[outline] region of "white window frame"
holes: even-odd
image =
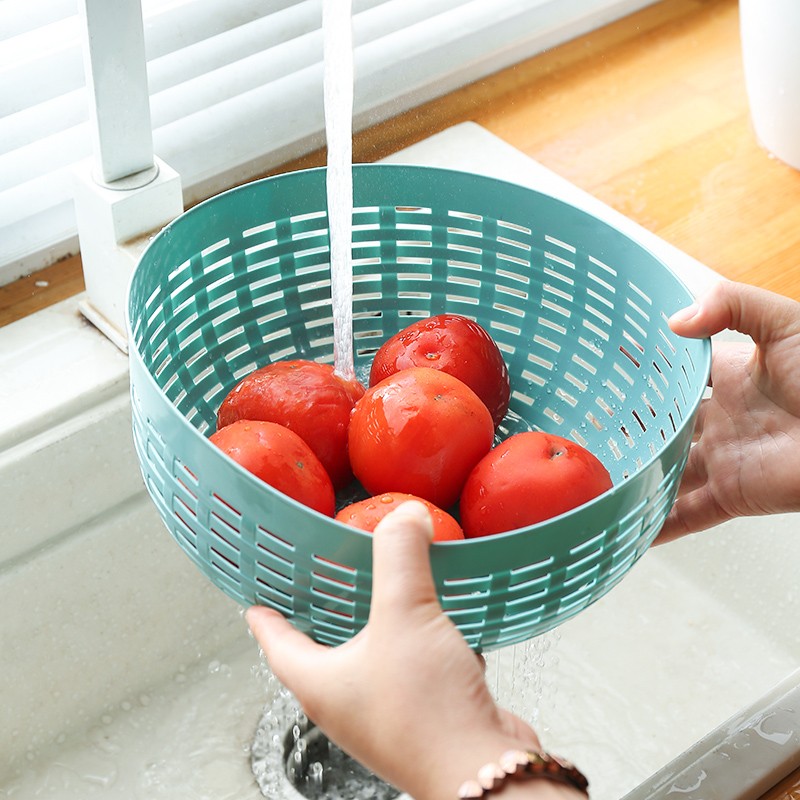
[[[154,152],[180,173],[186,205],[247,180],[324,144],[321,34],[314,20],[321,20],[321,0],[232,0],[221,5],[214,0],[144,0]],[[407,110],[650,4],[654,0],[354,0],[354,30],[356,73],[354,126],[357,131]],[[64,83],[51,100],[13,116],[14,128],[6,135],[0,118],[0,142],[12,133],[24,146],[0,159],[0,174],[19,174],[21,183],[10,193],[0,190],[0,222],[26,214],[26,203],[33,203],[42,216],[29,219],[31,237],[38,236],[49,214],[48,233],[35,250],[0,244],[0,285],[76,251],[75,225],[68,208],[69,170],[65,158],[88,156],[92,129],[86,117],[92,107],[83,87],[75,88],[80,64],[81,15],[63,20],[53,27],[52,52],[30,60],[39,82]],[[86,0],[6,0],[0,6],[0,31],[4,12],[24,19],[23,26],[34,27],[36,5],[62,7],[72,2],[79,9]],[[40,141],[30,140],[37,129],[30,119],[40,113],[70,120],[69,125]],[[138,113],[125,119],[142,120],[145,114],[134,81],[128,80],[123,93],[128,102],[116,104],[112,116],[139,104]],[[206,20],[223,6],[231,17],[223,34],[212,37]],[[194,29],[181,34],[187,45],[175,51],[177,34],[168,35],[191,7]],[[14,80],[6,84],[8,92],[25,83],[23,67],[0,62],[0,76],[13,73]],[[11,40],[31,49],[40,41],[30,35]],[[195,74],[199,50],[212,73]],[[262,7],[271,14],[241,25]],[[53,185],[43,164],[54,161]],[[99,83],[100,88],[113,97],[114,87]],[[129,16],[129,3],[113,3]],[[128,139],[128,152],[141,136]],[[242,56],[230,62],[232,49]],[[43,172],[36,180],[24,176]],[[54,196],[65,198],[52,206]],[[94,3],[101,10],[110,4]]]

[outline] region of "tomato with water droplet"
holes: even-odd
[[[411,367],[427,367],[443,371],[457,378],[469,386],[486,405],[496,426],[501,422],[508,410],[510,394],[510,384],[507,366],[496,343],[483,327],[463,315],[445,313],[415,322],[386,341],[375,355],[370,374],[370,386],[375,385],[392,374]]]
[[[373,532],[375,528],[382,519],[402,503],[409,500],[416,500],[423,503],[428,509],[433,525],[433,541],[444,541],[459,540],[464,538],[464,533],[457,521],[445,511],[426,500],[407,493],[395,492],[389,492],[350,504],[336,514],[336,520],[368,532]]]
[[[268,421],[283,425],[298,434],[312,449],[328,472],[335,488],[342,488],[352,480],[347,449],[347,431],[350,414],[355,403],[364,393],[364,388],[356,379],[348,380],[335,373],[333,366],[306,360],[288,360],[274,362],[249,374],[231,390],[219,408],[217,423],[218,429],[242,419]]]
[[[446,373],[428,368],[415,367],[395,373],[369,389],[354,407],[350,423],[348,443],[353,472],[371,496],[394,491],[417,495],[446,510],[456,502],[467,476],[473,467],[491,448],[494,432],[493,420],[486,406],[466,384]]]
[[[585,448],[573,441],[553,434],[535,431],[521,433],[510,437],[496,447],[474,467],[465,483],[460,502],[461,523],[466,537],[473,538],[527,527],[567,512],[590,501],[612,487],[610,474],[599,459]]]
[[[271,422],[240,420],[224,427],[210,436],[210,441],[247,470],[272,487],[295,500],[327,516],[333,516],[335,509],[335,499],[333,486],[326,470],[311,449],[300,436],[287,428]]]

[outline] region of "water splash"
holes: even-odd
[[[561,636],[558,630],[552,630],[528,641],[492,653],[487,656],[487,680],[498,703],[530,724],[542,733],[542,711],[545,707],[550,714],[555,704],[556,686],[554,670],[559,660],[555,650]]]

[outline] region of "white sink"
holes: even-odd
[[[128,408],[123,402],[113,413],[120,424],[97,441],[98,463],[111,463],[137,488],[93,522],[23,558],[0,564],[0,677],[0,798],[169,798],[173,800],[248,800],[261,796],[251,775],[249,749],[257,724],[275,689],[237,607],[204,580],[169,538],[140,486],[128,430]],[[575,761],[589,776],[595,800],[675,795],[693,800],[692,787],[703,785],[704,797],[743,798],[775,782],[800,762],[799,715],[791,680],[770,691],[800,666],[796,565],[800,563],[799,517],[789,516],[735,521],[717,530],[648,552],[619,586],[586,611],[540,640],[490,656],[488,679],[504,702],[534,721],[547,747]],[[662,253],[696,291],[715,279],[713,273],[616,214],[476,126],[469,123],[450,130],[391,158],[492,174],[560,194],[608,218]],[[714,769],[712,757],[741,765],[749,778],[727,769]],[[91,475],[65,476],[64,480],[92,480]],[[758,730],[750,740],[741,732],[749,726]]]

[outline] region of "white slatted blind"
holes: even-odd
[[[321,0],[142,0],[155,153],[180,172],[188,204],[323,144]],[[76,0],[1,0],[0,5],[0,283],[4,283],[78,249],[70,187],[73,165],[90,155],[91,143]],[[648,4],[653,0],[352,0],[356,69],[355,128],[366,127]]]

